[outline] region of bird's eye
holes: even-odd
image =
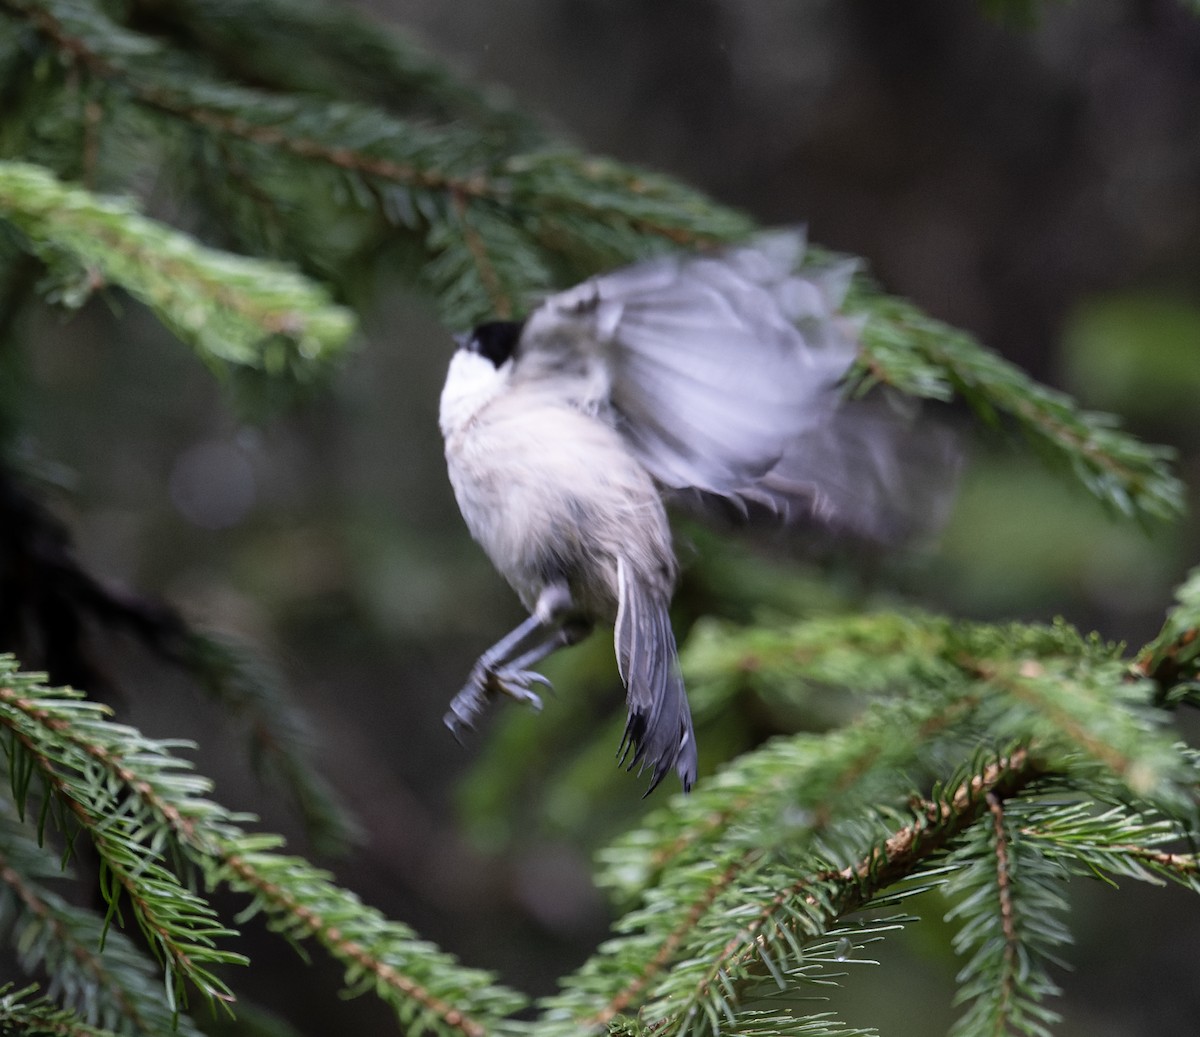
[[[523,327],[523,322],[511,321],[495,321],[478,325],[472,333],[465,348],[488,358],[497,369],[515,353]]]

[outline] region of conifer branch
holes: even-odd
[[[1057,952],[1071,937],[1059,918],[1067,906],[1061,891],[1064,872],[1041,852],[1043,848],[1037,841],[1024,838],[1018,817],[1043,808],[1031,800],[989,804],[993,823],[969,834],[948,860],[952,869],[945,890],[954,904],[946,919],[961,921],[953,945],[967,959],[959,974],[957,1001],[970,1004],[952,1031],[955,1037],[1005,1037],[1010,1034],[1050,1037],[1050,1027],[1059,1017],[1046,1003],[1061,992],[1047,970],[1050,964],[1062,965]]]
[[[0,987],[0,1032],[6,1034],[18,1034],[22,1037],[118,1037],[118,1031],[89,1025],[78,1017],[77,1013],[57,1007],[48,999],[35,997],[37,990],[36,985],[14,991],[12,983]],[[170,1031],[157,1031],[163,1034]]]
[[[950,796],[917,801],[918,819],[882,840],[882,852],[851,865],[819,867],[817,855],[844,854],[857,829],[846,820],[865,810],[884,811],[932,759],[952,759],[1006,733],[1018,746],[1001,759],[1022,762],[1013,795],[1054,772],[1071,795],[1093,796],[1115,778],[1114,798],[1151,795],[1183,816],[1195,794],[1195,777],[1149,710],[1146,685],[1131,682],[1118,650],[1063,625],[995,628],[893,614],[818,618],[777,632],[766,626],[717,638],[713,626],[695,631],[684,660],[703,716],[747,680],[763,696],[786,700],[799,679],[887,693],[850,726],[820,738],[797,737],[759,749],[604,854],[604,882],[645,901],[621,926],[632,934],[614,942],[574,977],[560,997],[547,1002],[547,1021],[610,1022],[642,1000],[652,1011],[669,1013],[669,1027],[679,1025],[678,1005],[691,1004],[694,1018],[738,1010],[741,978],[752,986],[762,971],[751,964],[757,947],[788,961],[788,940],[821,939],[832,922],[873,901],[889,880],[920,879],[933,855],[982,817],[992,817],[986,840],[970,852],[974,863],[983,851],[995,860],[998,944],[1008,954],[969,973],[962,989],[977,1000],[968,1019],[989,1018],[1031,1034],[1054,1014],[1040,1003],[1056,989],[1044,972],[1006,971],[1016,954],[1053,962],[1052,948],[1066,933],[1052,921],[1053,877],[1042,874],[1034,848],[1022,852],[1033,862],[1020,887],[1013,884],[1009,836],[995,841],[1009,796],[992,763]],[[771,861],[784,854],[812,862],[798,866],[803,879],[780,885],[749,915],[743,891],[770,889]],[[1180,823],[1163,820],[1161,828],[1116,829],[1108,822],[1092,830],[1097,840],[1120,834],[1119,845],[1153,845],[1157,839],[1188,830]],[[1089,868],[1134,875],[1134,864],[1111,847],[1091,850],[1074,840],[1072,862],[1091,854]],[[790,811],[798,827],[780,833],[777,847],[763,837]],[[712,964],[684,990],[680,980],[698,961]],[[846,892],[852,875],[865,885],[861,901]],[[764,958],[761,970],[788,973]],[[1016,895],[1039,906],[1018,910]]]
[[[569,991],[548,1002],[547,1033],[593,1032],[633,1006],[644,995],[641,1014],[656,1024],[655,1034],[679,1034],[703,1019],[735,1012],[743,994],[774,970],[763,958],[764,948],[778,948],[777,955],[787,960],[804,960],[804,946],[827,936],[837,922],[879,900],[893,886],[913,876],[990,810],[989,795],[996,803],[1019,794],[1045,773],[1028,750],[1019,748],[989,764],[944,794],[916,802],[912,820],[871,845],[867,852],[844,867],[802,871],[799,877],[775,887],[770,882],[791,870],[772,863],[786,848],[747,847],[719,872],[712,872],[700,895],[688,904],[667,936],[649,940],[634,936],[610,942],[598,957],[619,956],[636,948],[646,955],[632,982],[611,991],[601,1004],[584,993],[594,987],[581,985],[578,1000]],[[599,976],[595,958],[571,983]],[[662,907],[652,908],[644,919],[661,918]]]
[[[19,825],[7,819],[0,819],[0,885],[9,888],[11,900],[7,905],[0,895],[0,919],[20,953],[21,963],[30,973],[39,965],[52,975],[64,1001],[86,1021],[127,1028],[146,1035],[175,1031],[182,1037],[199,1037],[199,1032],[187,1016],[170,1009],[164,1002],[155,966],[119,932],[107,932],[105,922],[92,912],[69,904],[43,884],[64,874],[60,863],[34,842]]]
[[[486,243],[471,222],[469,205],[463,193],[455,192],[452,196],[455,212],[460,222],[463,239],[471,255],[480,280],[498,319],[505,320],[513,318],[513,301],[501,286],[500,279],[488,254]]]
[[[240,956],[217,950],[212,941],[233,933],[216,922],[207,903],[179,885],[175,877],[154,862],[169,846],[202,871],[210,888],[220,883],[252,897],[254,909],[264,912],[273,928],[293,939],[313,937],[345,966],[347,987],[354,992],[371,989],[392,1007],[404,1025],[462,1037],[481,1037],[525,1002],[519,995],[496,984],[490,974],[460,966],[453,957],[418,939],[407,926],[388,920],[305,861],[279,853],[279,837],[244,833],[239,818],[205,797],[209,782],[187,772],[185,763],[171,753],[176,743],[155,742],[105,720],[103,708],[80,700],[76,692],[44,688],[0,656],[0,727],[9,726],[26,751],[26,759],[92,838],[121,891],[131,902],[143,930],[163,949],[175,976],[193,981],[208,997],[233,997],[206,969],[207,964],[241,961]],[[31,772],[14,769],[18,802],[28,795]],[[117,890],[108,883],[109,904],[115,912]],[[141,869],[132,874],[125,864],[136,857]]]
[[[325,874],[297,858],[285,859],[271,853],[231,851],[230,847],[221,847],[214,856],[218,859],[221,879],[235,889],[251,893],[259,906],[275,919],[276,926],[292,937],[313,937],[347,967],[347,985],[356,991],[370,989],[393,992],[405,1006],[400,1015],[407,1024],[419,1019],[424,1026],[436,1021],[442,1031],[470,1037],[486,1037],[490,1027],[397,968],[383,942],[384,930],[392,928],[393,934],[411,938],[411,934],[361,905],[353,895],[335,889]],[[321,888],[325,909],[313,908],[314,888]],[[287,887],[269,877],[272,873],[282,876],[281,865],[286,867]],[[372,926],[376,931],[370,944],[356,934],[367,932]],[[307,895],[300,897],[293,890],[303,888]],[[427,947],[429,954],[450,960]],[[366,916],[366,927],[355,916]]]
[[[865,694],[886,696],[895,686],[920,687],[941,697],[942,706],[957,703],[956,724],[968,717],[983,730],[1012,732],[1020,737],[1037,739],[1043,750],[1074,754],[1083,749],[1138,795],[1150,795],[1178,805],[1191,783],[1165,730],[1165,716],[1151,708],[1152,693],[1147,681],[1134,679],[1119,647],[1080,634],[1065,623],[996,626],[958,622],[917,614],[870,614],[818,617],[778,629],[762,626],[742,632],[705,623],[694,632],[684,653],[685,670],[692,676],[702,710],[716,707],[723,699],[748,684],[761,696],[784,703],[798,690],[814,684],[854,688]]]
[[[605,1025],[637,1003],[652,981],[678,958],[687,936],[710,910],[717,897],[729,887],[745,870],[745,859],[727,866],[690,906],[681,920],[661,942],[653,957],[618,991],[595,1014],[580,1020],[580,1025],[586,1030]]]
[[[423,216],[433,229],[446,224],[442,212],[472,201],[486,202],[501,218],[489,221],[507,237],[562,252],[586,250],[612,264],[646,251],[646,237],[689,247],[747,236],[754,228],[749,220],[664,177],[564,151],[503,154],[482,152],[471,134],[402,121],[374,109],[270,95],[225,83],[218,88],[195,73],[182,77],[166,63],[167,54],[154,41],[124,29],[69,0],[0,0],[0,6],[22,14],[68,59],[96,78],[117,85],[141,105],[222,137],[237,140],[361,178],[381,181],[413,193],[406,198],[383,192],[385,214],[415,228]],[[534,277],[508,298],[523,301],[547,283]],[[486,295],[471,300],[474,319],[483,318]],[[454,318],[461,312],[442,299],[443,309]]]
[[[1029,749],[1019,748],[988,765],[957,786],[950,794],[918,801],[917,819],[898,831],[856,865],[839,872],[836,877],[847,885],[847,894],[839,914],[858,910],[892,884],[911,875],[918,862],[943,849],[992,807],[1018,795],[1046,773]]]
[[[1195,892],[1200,892],[1200,856],[1194,852],[1182,853],[1169,847],[1195,843],[1195,832],[1178,819],[1161,816],[1151,809],[1122,803],[1100,811],[1086,802],[1064,803],[1021,821],[1018,831],[1022,840],[1035,842],[1044,856],[1051,857],[1067,871],[1092,877],[1125,876],[1149,882],[1173,881]]]
[[[1164,626],[1159,635],[1139,652],[1133,663],[1134,672],[1155,681],[1165,702],[1173,703],[1189,696],[1200,697],[1200,568],[1195,568],[1176,592],[1177,603],[1169,612]]]
[[[88,763],[71,765],[70,748],[83,748],[90,760],[114,771],[134,792],[146,792],[150,786],[120,764],[102,744],[81,744],[76,734],[79,722],[93,728],[105,710],[72,696],[49,703],[0,675],[0,726],[10,729],[12,749],[23,751],[54,797],[89,836],[101,860],[101,887],[109,908],[109,919],[119,918],[122,900],[129,903],[142,933],[167,970],[167,995],[172,1009],[184,998],[186,980],[214,1003],[231,1003],[232,991],[210,971],[214,965],[246,962],[242,955],[217,949],[216,941],[237,934],[220,924],[210,906],[180,883],[179,879],[161,864],[161,849],[145,843],[145,829],[121,807],[120,799],[106,783],[99,787],[88,783]]]
[[[1114,851],[1128,856],[1133,859],[1146,863],[1163,872],[1168,872],[1195,889],[1200,887],[1200,854],[1192,853],[1172,853],[1151,849],[1144,846],[1132,844],[1119,844],[1113,847]]]
[[[981,679],[991,686],[1000,688],[1015,700],[1026,704],[1052,722],[1071,744],[1103,763],[1111,772],[1122,779],[1139,783],[1138,792],[1150,791],[1139,784],[1147,780],[1147,776],[1135,773],[1140,758],[1135,745],[1119,746],[1104,738],[1096,728],[1093,716],[1081,715],[1078,710],[1090,705],[1095,696],[1091,689],[1059,672],[1050,673],[1043,663],[1030,659],[1019,659],[1003,664],[976,664]]]
[[[370,150],[385,141],[395,143],[410,136],[419,142],[415,153],[436,149],[435,145],[456,140],[470,151],[467,135],[452,135],[449,130],[435,131],[374,113],[380,121],[368,135],[359,130],[340,140],[303,132],[296,123],[311,122],[314,115],[341,116],[356,127],[368,111],[349,104],[332,104],[275,96],[233,85],[213,83],[194,73],[184,78],[166,66],[169,52],[148,37],[126,30],[73,0],[0,0],[0,6],[24,17],[68,59],[90,75],[126,89],[135,100],[149,108],[226,137],[277,150],[304,160],[413,187],[471,196],[490,197],[496,190],[467,166],[460,172],[428,168],[411,159],[402,159]]]
[[[938,322],[904,300],[886,296],[862,285],[850,304],[865,316],[863,365],[869,377],[921,397],[947,398],[957,391],[983,420],[996,425],[999,414],[1007,414],[1036,447],[1049,458],[1066,465],[1092,494],[1124,516],[1171,520],[1180,517],[1184,509],[1183,485],[1169,470],[1174,454],[1170,448],[1146,444],[1118,429],[1116,419],[1105,413],[1081,410],[1071,398],[1033,381],[1023,371],[981,346],[967,334]]]
[[[306,719],[287,695],[277,672],[266,660],[231,640],[192,629],[176,611],[159,601],[107,585],[83,567],[75,553],[67,528],[8,472],[0,466],[0,526],[7,534],[0,555],[0,569],[21,575],[6,585],[6,593],[14,604],[29,599],[28,612],[19,604],[11,605],[1,637],[38,624],[37,608],[52,610],[62,631],[42,630],[46,668],[103,692],[103,677],[89,665],[86,647],[77,632],[96,625],[107,631],[129,633],[158,658],[187,672],[222,708],[240,720],[248,733],[250,763],[263,778],[278,781],[297,806],[309,836],[321,850],[336,852],[357,839],[356,827],[317,767],[312,750],[316,741]]]
[[[1019,967],[1021,944],[1018,934],[1013,899],[1012,879],[1009,868],[1008,837],[1005,828],[1004,805],[993,793],[988,792],[987,803],[993,819],[993,845],[996,868],[996,886],[1001,931],[1003,935],[1002,959],[1004,968],[996,988],[998,1007],[994,1032],[999,1036],[1010,1011],[1010,1005],[1015,996],[1014,986]]]
[[[127,202],[101,198],[56,180],[48,171],[27,163],[0,163],[0,214],[24,232],[31,250],[52,264],[67,260],[78,265],[82,280],[60,297],[77,305],[92,291],[108,283],[118,284],[152,308],[167,325],[208,360],[266,367],[278,373],[285,363],[284,345],[311,363],[325,359],[345,342],[353,326],[349,312],[331,305],[323,290],[279,265],[204,249],[179,232],[138,215]]]
[[[633,869],[627,853],[629,842],[625,840],[612,858],[618,864],[600,873],[600,883],[627,894],[653,882],[676,861],[702,853],[742,819],[761,800],[792,787],[792,777],[781,771],[772,783],[751,779],[724,805],[704,809],[694,818],[682,809],[676,811],[679,823],[664,842],[661,837],[650,848],[642,868]],[[812,825],[818,830],[828,825],[837,814],[840,802],[881,765],[895,766],[897,761],[888,747],[896,742],[892,733],[898,717],[889,710],[872,717],[865,717],[843,745],[834,735],[827,747],[829,754],[822,766],[813,766],[813,772],[823,771],[832,779],[805,802],[812,812]],[[905,719],[914,745],[926,746],[936,735],[964,721],[977,700],[970,695],[919,715],[906,712]],[[605,862],[610,856],[601,852],[600,861]],[[637,884],[629,882],[636,874]]]

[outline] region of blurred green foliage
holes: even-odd
[[[1064,381],[1076,395],[1093,406],[1118,411],[1150,427],[1176,426],[1183,432],[1196,416],[1200,389],[1200,307],[1184,299],[1143,292],[1096,297],[1082,302],[1070,316],[1062,338],[1061,364]]]

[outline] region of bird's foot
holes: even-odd
[[[539,695],[532,690],[532,685],[539,684],[552,691],[551,681],[539,673],[526,669],[500,668],[502,669],[487,671],[484,677],[485,686],[489,694],[503,694],[519,702],[528,704],[538,711],[542,710],[542,701]]]
[[[543,708],[541,698],[531,687],[538,683],[549,689],[553,686],[548,679],[533,670],[507,668],[485,669],[476,667],[462,690],[454,697],[443,721],[460,743],[466,731],[472,730],[478,717],[482,715],[490,699],[498,695],[504,695],[539,711]]]

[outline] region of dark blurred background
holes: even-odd
[[[420,0],[363,4],[378,21],[412,33],[477,81],[497,84],[575,145],[669,172],[768,224],[806,222],[814,242],[863,257],[877,279],[1091,406],[1120,414],[1137,434],[1180,449],[1180,474],[1193,488],[1200,480],[1200,19],[1174,0],[1115,0],[1043,5],[1035,23],[992,18],[963,0],[892,4],[854,0],[502,0],[470,5]],[[363,827],[363,845],[329,866],[365,899],[461,956],[539,994],[603,938],[609,913],[589,881],[591,851],[640,815],[642,784],[615,772],[601,814],[580,819],[573,790],[542,789],[535,821],[514,822],[493,806],[497,767],[470,770],[495,741],[536,753],[554,730],[554,700],[535,724],[503,716],[464,751],[444,731],[440,716],[477,653],[520,617],[518,604],[465,534],[445,478],[435,407],[451,344],[427,302],[380,282],[359,348],[327,395],[262,425],[244,421],[206,370],[149,318],[93,305],[68,322],[48,313],[31,352],[30,453],[64,488],[52,503],[70,522],[84,560],[109,581],[162,595],[202,626],[235,634],[273,659],[314,719],[325,768]],[[1067,619],[1136,646],[1156,631],[1175,585],[1195,559],[1195,521],[1143,530],[1118,521],[1018,448],[979,436],[954,521],[937,553],[905,569],[906,594],[919,605],[973,618]],[[1200,913],[1185,894],[1144,888],[1113,891],[1074,882],[1075,972],[1063,973],[1065,1037],[1183,1037],[1197,1032]],[[305,838],[283,797],[260,785],[244,763],[243,733],[178,675],[117,638],[105,647],[126,716],[153,735],[196,738],[198,764],[227,806],[254,810],[305,853]],[[882,947],[883,969],[858,969],[833,1004],[849,1021],[903,1037],[945,1032],[952,1017],[954,963],[938,904],[923,905],[924,923]],[[318,981],[279,943],[262,943],[257,999],[306,1034],[395,1032],[394,1021],[369,1000],[338,1002],[336,970],[318,961]],[[620,694],[602,643],[552,666],[563,699],[591,663],[607,702]]]

